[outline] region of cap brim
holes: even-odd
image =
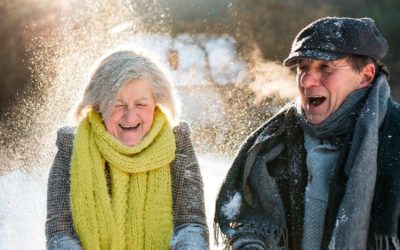
[[[314,50],[305,50],[301,51],[297,51],[290,54],[289,57],[284,60],[283,65],[287,67],[291,67],[297,64],[297,60],[300,59],[307,58],[326,61],[331,61],[341,59],[347,56],[348,56],[348,54],[333,52]]]

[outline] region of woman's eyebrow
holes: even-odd
[[[144,100],[149,100],[151,98],[147,97],[142,97],[136,100],[139,100],[137,101]]]
[[[147,97],[140,97],[142,98],[138,98],[137,101],[140,100],[148,100],[151,98]],[[125,101],[121,99],[117,99],[116,102],[123,102]]]

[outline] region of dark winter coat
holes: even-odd
[[[308,176],[306,164],[306,152],[304,148],[304,138],[303,131],[292,114],[281,112],[263,125],[245,141],[233,163],[232,168],[245,164],[250,150],[256,141],[260,141],[260,136],[265,137],[283,134],[278,131],[284,128],[287,132],[282,136],[276,137],[277,141],[281,140],[285,141],[285,148],[276,158],[267,164],[268,172],[276,183],[282,200],[286,222],[285,232],[278,232],[280,242],[286,241],[288,249],[301,249],[303,231],[305,190]],[[390,99],[387,114],[379,133],[379,143],[376,185],[371,215],[370,232],[368,238],[368,249],[375,249],[375,241],[373,232],[379,232],[379,234],[394,235],[398,243],[399,232],[400,204],[400,105]],[[217,205],[215,221],[219,225],[226,243],[234,249],[269,249],[269,243],[263,232],[268,228],[268,222],[264,221],[262,213],[258,208],[248,204],[245,198],[243,204],[237,216],[237,223],[233,225],[228,225],[220,220],[218,208],[223,207],[220,200],[217,200]],[[349,144],[345,142],[340,148],[339,158],[330,182],[328,208],[322,245],[322,249],[327,249],[331,237],[339,206],[345,193],[347,178],[343,166],[346,160]],[[247,178],[239,177],[242,182],[248,182],[243,186],[248,186],[250,190],[240,190],[247,196],[257,195],[263,191],[263,183],[254,181],[258,178]],[[225,179],[236,179],[242,174],[231,171]],[[293,165],[293,157],[297,162]],[[393,244],[389,248],[394,249]]]
[[[206,220],[204,202],[203,183],[198,163],[190,138],[190,133],[189,126],[182,121],[174,130],[177,148],[175,160],[171,164],[172,187],[173,199],[173,214],[174,234],[170,249],[209,249],[208,231]],[[70,206],[70,164],[74,134],[74,129],[71,127],[64,127],[58,130],[57,143],[58,151],[55,157],[53,165],[50,172],[48,184],[47,210],[46,233],[48,249],[81,249],[79,240],[73,226],[72,216]]]

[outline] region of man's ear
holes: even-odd
[[[361,81],[360,84],[361,85],[360,88],[366,87],[372,84],[373,79],[374,81],[375,73],[375,65],[371,63],[370,63],[366,65],[365,65],[361,72],[363,76]]]

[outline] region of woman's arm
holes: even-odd
[[[48,181],[47,208],[47,219],[45,227],[47,243],[47,249],[65,249],[76,250],[81,249],[80,242],[73,227],[72,216],[70,206],[70,161],[72,152],[73,136],[73,128],[69,127],[64,127],[58,130],[56,145],[57,143],[58,150],[51,168]]]
[[[173,239],[171,243],[172,249],[190,249],[194,250],[199,249],[209,249],[209,237],[206,219],[204,197],[203,182],[197,158],[195,154],[193,146],[190,139],[190,133],[189,126],[185,123],[181,123],[175,130],[177,149],[177,157],[175,163],[175,170],[179,173],[172,173],[180,179],[174,183],[174,208],[174,224],[175,226]],[[179,165],[183,165],[181,168]]]

